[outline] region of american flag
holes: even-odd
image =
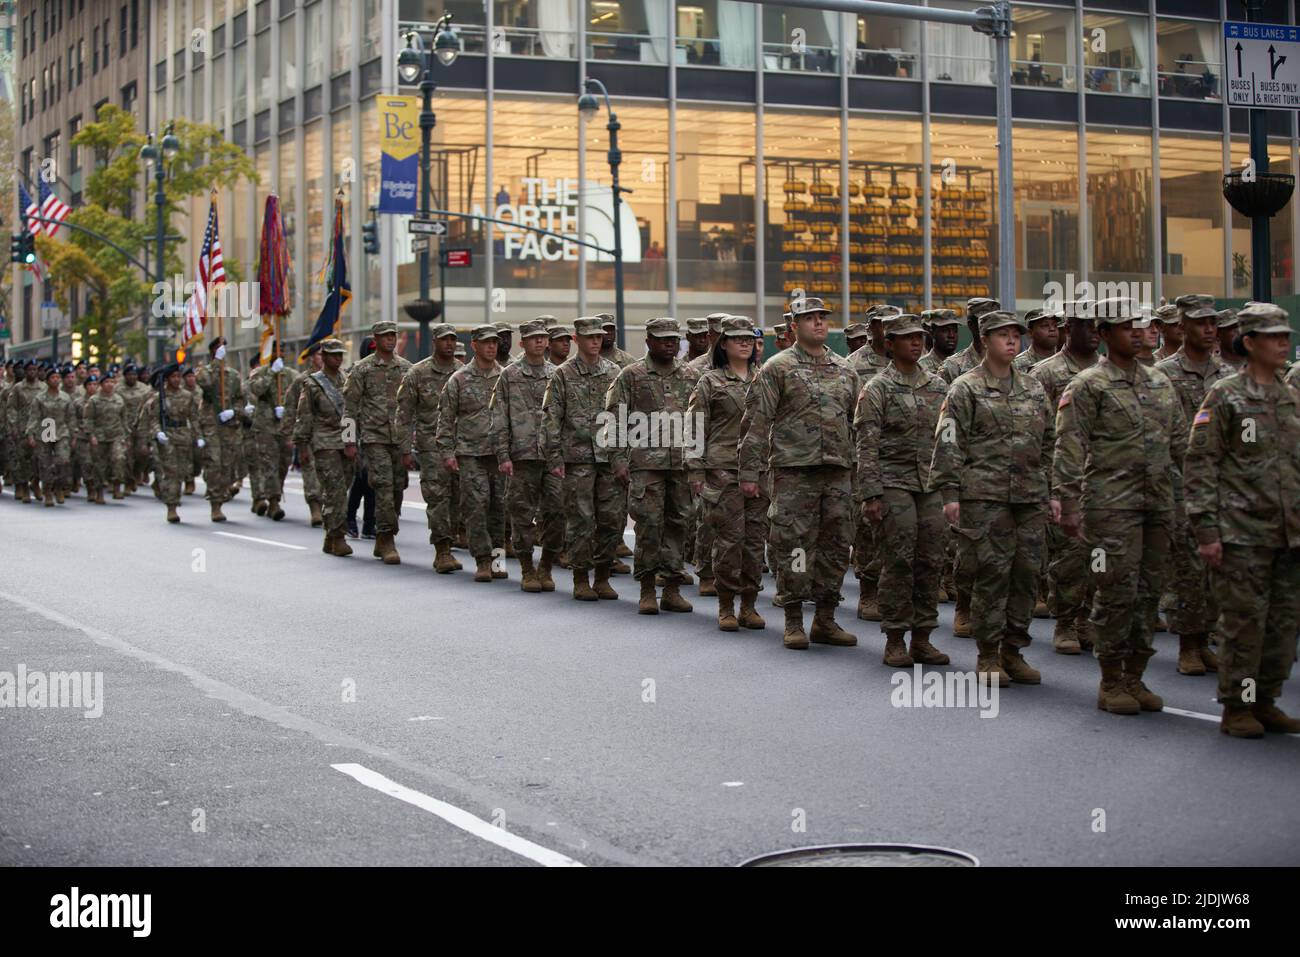
[[[42,179],[40,184],[41,210],[40,215],[55,222],[45,224],[48,235],[52,238],[56,235],[59,229],[59,224],[68,216],[71,211],[70,207],[63,203],[49,187],[47,183]]]
[[[32,218],[42,215],[39,209],[22,183],[19,183],[19,190],[20,203],[27,218],[27,229],[34,235],[41,232],[42,226],[38,219]]]
[[[203,333],[208,317],[208,301],[209,291],[226,281],[219,235],[217,211],[214,198],[211,202],[206,228],[196,267],[196,286],[193,294],[187,302],[181,340],[187,348],[189,343]]]

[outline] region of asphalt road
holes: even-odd
[[[839,621],[860,637],[859,647],[785,651],[769,587],[760,600],[765,632],[717,632],[715,603],[686,588],[694,614],[638,617],[632,579],[618,577],[619,602],[575,603],[562,570],[554,594],[524,595],[513,561],[510,580],[476,585],[469,571],[437,577],[415,482],[404,510],[401,567],[383,567],[358,540],[349,559],[325,557],[292,475],[287,519],[279,524],[250,514],[247,489],[227,507],[230,522],[212,525],[202,498],[188,498],[177,527],[147,491],[100,508],[78,500],[56,510],[0,498],[5,557],[0,562],[0,672],[102,672],[103,715],[72,708],[0,707],[0,864],[731,865],[766,851],[834,842],[904,842],[960,848],[987,865],[1292,865],[1300,863],[1300,735],[1239,742],[1218,734],[1213,679],[1177,676],[1174,638],[1161,634],[1147,682],[1176,711],[1119,718],[1095,709],[1096,663],[1050,652],[1051,621],[1035,621],[1028,659],[1045,673],[1042,686],[1003,689],[993,718],[972,707],[896,707],[878,625],[855,620],[856,585],[848,578]],[[974,668],[974,642],[951,637],[951,605],[934,640],[954,658],[952,672]],[[1294,714],[1300,705],[1294,683],[1280,703]]]

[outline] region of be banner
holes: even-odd
[[[379,100],[381,144],[381,183],[378,212],[384,214],[413,214],[417,212],[418,161],[419,155],[419,104],[416,96],[380,95]]]

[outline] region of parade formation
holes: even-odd
[[[633,575],[639,615],[693,611],[684,588],[716,601],[719,630],[765,629],[757,599],[771,571],[787,649],[857,645],[859,637],[835,620],[850,567],[859,583],[858,619],[879,623],[885,665],[938,666],[972,656],[978,679],[1000,687],[1048,682],[1044,660],[1028,661],[1033,617],[1054,617],[1052,650],[1065,656],[1091,651],[1100,666],[1097,708],[1119,716],[1163,709],[1154,685],[1167,674],[1217,675],[1222,732],[1237,738],[1300,732],[1300,723],[1275,705],[1294,663],[1300,602],[1300,364],[1288,371],[1291,330],[1284,310],[1264,302],[1218,311],[1211,296],[1189,294],[1151,311],[1127,300],[1080,301],[1018,314],[985,297],[915,316],[878,304],[845,331],[847,358],[829,348],[829,312],[820,298],[796,297],[776,329],[776,353],[764,359],[762,330],[744,315],[649,320],[641,359],[615,346],[612,315],[476,326],[464,362],[453,325],[433,326],[431,356],[413,364],[397,354],[397,323],[373,323],[373,350],[345,369],[347,347],[336,337],[314,343],[299,373],[278,354],[242,375],[226,360],[226,340],[215,336],[202,367],[119,368],[12,361],[0,386],[0,471],[14,501],[57,508],[81,492],[95,505],[151,487],[173,524],[201,473],[213,523],[249,480],[252,512],[276,522],[286,518],[284,482],[296,458],[311,526],[323,528],[325,555],[349,557],[348,494],[362,468],[375,495],[374,558],[397,565],[402,497],[412,471],[418,471],[436,574],[470,571],[452,553],[466,550],[476,583],[508,579],[505,557],[518,558],[523,593],[555,591],[555,569],[568,569],[575,601],[617,600],[617,575]],[[940,602],[954,602],[954,634],[975,643],[974,655],[933,644]],[[1149,670],[1157,629],[1178,636],[1177,668]],[[629,515],[636,535],[631,553],[622,542]],[[956,352],[963,319],[971,342]]]

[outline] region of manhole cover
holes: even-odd
[[[976,867],[980,864],[974,856],[958,850],[921,845],[899,844],[835,844],[793,849],[756,856],[741,863],[742,867]]]

